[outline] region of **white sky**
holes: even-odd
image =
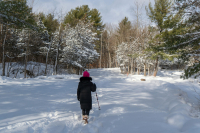
[[[55,9],[56,12],[61,12],[64,14],[71,10],[71,9],[75,9],[75,7],[83,5],[88,5],[90,9],[96,8],[100,12],[102,17],[103,23],[110,23],[117,24],[126,16],[128,17],[130,21],[134,21],[135,17],[134,16],[133,6],[134,8],[137,2],[141,8],[142,7],[139,11],[140,11],[142,15],[141,18],[140,18],[143,23],[147,24],[150,22],[147,18],[145,8],[145,6],[147,6],[149,2],[154,3],[154,0],[28,0],[29,2],[34,1],[33,7],[33,11],[36,12],[52,13]]]

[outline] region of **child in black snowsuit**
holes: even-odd
[[[89,118],[89,113],[92,108],[92,99],[91,92],[95,92],[96,90],[96,84],[92,83],[92,78],[91,78],[89,73],[86,71],[84,71],[83,75],[84,76],[80,78],[80,80],[77,91],[77,98],[79,102],[80,100],[80,104],[82,111],[83,120],[85,120],[85,123],[88,123],[87,119]]]

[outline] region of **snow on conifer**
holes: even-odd
[[[60,61],[63,62],[82,68],[82,67],[86,67],[86,65],[91,63],[96,59],[97,59],[99,55],[95,49],[94,41],[98,38],[94,37],[96,36],[96,33],[92,31],[92,27],[91,23],[85,23],[82,21],[81,21],[74,27],[70,27],[69,25],[65,27],[63,39],[65,40],[65,43],[62,44],[63,49],[62,57]]]

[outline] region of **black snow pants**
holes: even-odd
[[[89,114],[90,110],[88,109],[82,109],[82,115],[88,115],[89,117]]]

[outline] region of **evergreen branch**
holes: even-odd
[[[12,16],[10,16],[9,17],[6,15],[0,13],[0,17],[3,17],[3,18],[10,19],[10,20],[13,20],[15,22],[18,21],[18,22],[22,23],[28,26],[28,27],[30,27],[31,29],[33,29],[33,30],[39,30],[38,27],[36,27],[32,25],[29,23],[26,22],[25,20],[22,20]],[[16,23],[13,23],[16,24]],[[14,19],[14,20],[13,19]]]

